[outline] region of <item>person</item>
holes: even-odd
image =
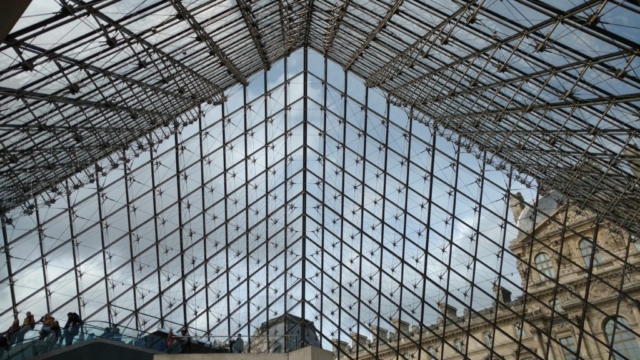
[[[170,330],[166,337],[163,341],[162,343],[164,352],[168,352],[170,347],[174,344],[176,340],[173,338],[173,334]]]
[[[5,352],[9,350],[10,348],[9,340],[8,340],[6,336],[2,335],[0,335],[0,358],[3,358]]]
[[[55,318],[49,314],[46,314],[38,321],[43,323],[42,329],[40,331],[40,335],[39,339],[42,340],[51,332],[51,326],[54,324]]]
[[[120,341],[122,337],[120,333],[120,330],[117,325],[113,325],[113,326],[105,328],[100,336],[102,338],[103,338],[116,341]]]
[[[58,339],[54,330],[51,330],[41,339],[37,340],[33,348],[34,355],[39,355],[44,354],[52,350],[55,346]],[[59,329],[59,324],[58,327]],[[53,325],[52,328],[53,329]]]
[[[33,329],[36,323],[34,316],[31,312],[27,312],[20,331],[18,334],[16,341],[16,344],[20,344],[24,341],[24,337],[26,333],[30,330],[34,330]]]
[[[187,328],[180,329],[180,333],[182,337],[183,353],[190,353],[191,349],[191,339],[189,335],[188,330]]]
[[[17,340],[18,335],[20,331],[19,319],[15,319],[12,324],[6,332],[6,337],[10,344],[15,344]]]
[[[73,342],[74,337],[79,333],[80,329],[84,322],[80,318],[80,316],[76,313],[71,312],[67,314],[68,319],[64,327],[65,346],[70,346]]]
[[[51,327],[51,332],[55,337],[56,342],[59,344],[63,343],[62,342],[62,331],[58,321],[54,321],[53,325]]]
[[[244,344],[243,339],[242,339],[240,334],[238,334],[237,337],[237,339],[232,343],[231,348],[232,353],[242,353],[244,349]]]

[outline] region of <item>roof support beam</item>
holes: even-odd
[[[248,83],[246,78],[242,73],[232,62],[224,52],[214,41],[188,10],[184,6],[180,0],[170,0],[172,4],[177,11],[179,15],[187,21],[196,35],[197,39],[204,42],[210,50],[211,54],[216,56],[227,69],[229,73],[233,76],[242,84],[246,86]]]
[[[491,61],[493,55],[497,49],[511,47],[510,44],[517,40],[521,41],[532,36],[537,31],[544,28],[561,22],[561,18],[549,19],[528,28],[509,37],[499,40],[492,44],[460,58],[426,74],[414,78],[408,82],[389,91],[393,93],[416,84],[431,80],[434,76],[468,61],[472,62],[477,58],[488,54],[486,61]],[[591,0],[590,2],[577,6],[567,12],[567,16],[571,16],[581,12],[600,0]],[[371,86],[378,86],[393,76],[393,74],[389,76],[383,76],[384,80],[380,79],[369,84],[377,84]],[[381,70],[390,69],[393,65],[390,63],[382,67]],[[509,53],[514,53],[517,49],[516,45]],[[504,63],[501,68],[505,68],[508,64]]]
[[[256,21],[252,19],[253,15],[251,12],[251,6],[246,1],[242,0],[236,0],[241,13],[243,17],[263,64],[265,69],[269,70],[271,66],[267,55],[264,47],[262,43],[262,36],[258,28],[258,25]],[[179,0],[172,0],[177,1]]]
[[[215,88],[220,88],[203,76],[199,74],[189,67],[180,62],[147,41],[143,39],[143,38],[94,8],[90,5],[86,4],[84,0],[69,0],[84,8],[96,18],[101,20],[108,24],[119,31],[124,35],[126,35],[133,39],[142,46],[148,49],[154,53],[170,62],[170,63],[179,67],[184,71],[194,76],[201,81],[202,81]]]
[[[414,97],[414,92],[406,89],[402,92],[392,91],[389,96],[401,99],[400,101],[408,101],[413,104],[421,104],[439,99],[444,99],[454,97],[466,96],[470,94],[478,94],[486,91],[504,88],[518,83],[522,81],[535,81],[551,74],[557,75],[584,67],[586,63],[581,60],[556,67],[549,67],[534,73],[526,74],[495,82],[479,86],[475,86],[478,83],[478,78],[469,78],[474,86],[463,86],[460,91],[456,91],[460,85],[461,81],[454,85],[448,94],[429,97]],[[626,59],[629,54],[622,52],[608,54],[589,60],[589,66],[594,67],[599,64],[605,64],[610,61],[622,59]],[[423,94],[426,90],[435,86],[442,86],[437,80],[423,85],[424,87],[416,92]],[[443,90],[448,90],[443,85]],[[461,76],[460,80],[464,79]]]
[[[627,95],[609,98],[594,98],[585,100],[571,101],[543,104],[523,106],[512,108],[499,109],[488,111],[438,116],[427,116],[433,121],[438,122],[447,120],[473,118],[497,116],[499,120],[502,116],[510,114],[520,114],[538,111],[545,111],[569,108],[573,108],[598,105],[610,105],[629,102],[640,101],[640,94]]]
[[[37,46],[23,42],[15,44],[17,47],[23,50],[35,53],[39,56],[44,56],[76,67],[86,71],[90,71],[95,74],[99,74],[108,78],[112,81],[121,81],[131,85],[138,86],[145,89],[151,90],[159,96],[169,96],[181,101],[193,102],[193,99],[181,94],[164,89],[158,86],[134,79],[134,78],[92,65],[84,61],[73,58],[54,52],[49,51]],[[208,96],[199,100],[203,101],[210,101],[214,103],[222,102],[224,98],[223,90],[214,84],[209,82],[202,84],[207,88],[203,90]],[[26,62],[33,64],[33,59],[26,59]],[[200,81],[196,77],[193,81]]]
[[[333,17],[329,19],[331,25],[325,38],[324,43],[325,43],[324,50],[324,54],[327,55],[332,50],[333,44],[339,28],[343,21],[343,19],[346,14],[351,1],[350,0],[346,0],[341,7],[332,9],[332,12],[339,9],[338,15]]]
[[[115,104],[116,103],[104,103],[70,98],[62,96],[57,96],[35,92],[34,91],[22,90],[17,91],[9,88],[0,87],[0,96],[5,96],[30,99],[52,103],[68,104],[77,107],[84,107],[122,112],[128,114],[145,114],[165,119],[168,118],[175,118],[176,114],[161,113],[147,110],[148,109],[137,109]]]
[[[458,10],[434,27],[421,38],[402,52],[397,55],[389,62],[382,66],[369,77],[366,82],[366,86],[371,87],[375,87],[385,82],[397,74],[402,72],[404,68],[410,66],[415,60],[415,58],[423,53],[422,49],[426,47],[432,47],[440,34],[449,23],[455,20],[456,25],[460,20],[461,15],[469,10],[474,1],[472,1]]]
[[[352,66],[369,46],[372,41],[383,28],[385,28],[388,22],[393,15],[395,15],[399,8],[403,4],[403,0],[397,0],[393,6],[389,10],[383,19],[373,31],[369,34],[364,42],[344,67],[345,70],[349,70]]]
[[[306,26],[304,40],[304,46],[308,46],[309,44],[309,38],[311,25],[313,9],[314,4],[314,0],[309,0],[307,13]]]

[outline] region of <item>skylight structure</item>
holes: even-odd
[[[2,325],[29,310],[38,314],[79,311],[85,319],[104,320],[140,328],[188,326],[198,337],[227,337],[238,332],[248,337],[265,322],[287,313],[314,322],[324,346],[340,357],[365,358],[383,354],[416,358],[444,357],[447,350],[463,356],[504,356],[499,339],[519,344],[516,357],[547,358],[549,353],[594,357],[611,348],[615,358],[632,358],[640,320],[634,289],[638,278],[638,204],[640,85],[639,75],[640,7],[631,1],[386,1],[34,0],[0,46],[0,204],[3,235],[0,292],[9,302],[0,311]],[[553,336],[560,321],[573,327],[576,338]],[[593,329],[587,308],[604,318]],[[516,328],[506,329],[499,324],[508,316]],[[604,292],[616,298],[604,305]],[[486,331],[475,332],[481,320]]]

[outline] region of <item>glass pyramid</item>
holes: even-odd
[[[0,48],[0,102],[2,254],[0,261],[0,327],[29,311],[38,315],[77,312],[87,321],[98,320],[144,330],[189,328],[191,336],[222,340],[239,333],[249,340],[263,324],[287,314],[313,322],[323,347],[340,359],[630,358],[640,357],[640,250],[637,202],[638,33],[634,24],[628,34],[613,35],[607,28],[623,15],[630,25],[640,12],[636,4],[621,1],[561,2],[442,2],[224,1],[68,1],[29,8]],[[535,27],[528,33],[514,24]]]

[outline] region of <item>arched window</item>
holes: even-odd
[[[630,327],[628,321],[622,317],[610,318],[605,325],[605,332],[608,342],[616,352],[613,354],[615,359],[640,359],[640,347],[636,338],[629,330]]]
[[[429,359],[437,359],[437,350],[433,347],[429,347],[427,350],[429,357]]]
[[[492,336],[490,332],[484,332],[483,337],[484,342],[486,346],[490,348],[492,344]]]
[[[562,346],[562,350],[564,357],[565,360],[577,360],[576,351],[577,353],[576,345],[573,336],[567,336],[569,337],[560,338],[560,343]]]
[[[518,324],[515,325],[515,335],[516,339],[522,339],[526,337],[526,333],[523,324],[518,323]]]
[[[594,266],[602,263],[602,259],[600,254],[597,250],[593,253],[594,249],[594,245],[592,239],[584,239],[579,242],[579,248],[584,262],[587,269],[590,265],[590,262],[593,254]]]
[[[457,351],[462,352],[464,351],[464,345],[462,340],[460,339],[456,339],[454,343],[455,347]]]
[[[555,278],[555,271],[551,259],[548,254],[543,252],[538,254],[535,258],[535,262],[536,268],[540,271],[541,275],[540,278],[542,282],[550,278]]]

